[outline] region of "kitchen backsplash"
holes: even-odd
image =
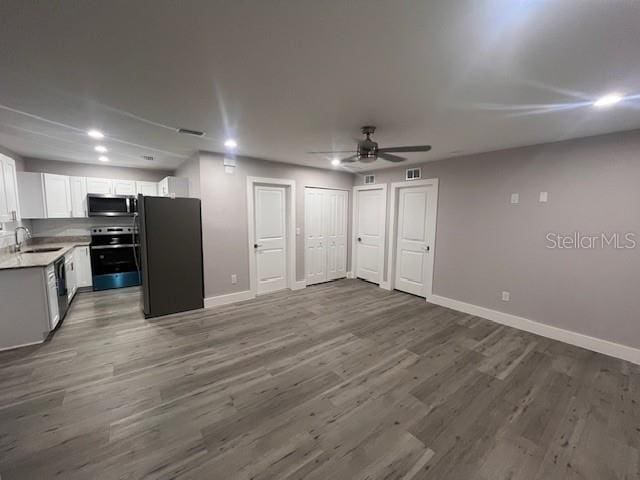
[[[84,237],[90,235],[90,229],[95,226],[124,225],[129,226],[133,225],[133,217],[105,218],[95,217],[93,218],[55,219],[35,219],[31,220],[31,232],[34,237]]]

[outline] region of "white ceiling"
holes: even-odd
[[[444,0],[438,1],[372,0],[202,0],[99,0],[36,2],[4,0],[0,3],[0,144],[26,156],[96,163],[95,142],[84,133],[90,126],[104,130],[112,164],[158,168],[173,168],[198,149],[222,151],[224,138],[231,135],[239,140],[239,153],[267,159],[330,168],[329,158],[305,153],[310,149],[351,149],[363,123],[379,126],[374,138],[383,146],[432,143],[432,152],[408,155],[414,162],[640,127],[640,61],[640,2],[628,0]],[[612,90],[631,97],[611,109],[597,110],[589,105],[593,99]],[[207,131],[203,139],[176,134],[175,126]],[[142,160],[140,155],[154,155],[154,162]],[[379,160],[374,167],[391,165]]]

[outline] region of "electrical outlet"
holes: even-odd
[[[301,233],[301,229],[300,227],[296,227],[296,235],[300,235]]]
[[[519,204],[519,194],[517,193],[513,193],[511,194],[510,203],[513,204]]]
[[[233,284],[237,284],[237,274],[231,274],[231,283]]]
[[[503,291],[502,294],[502,301],[507,302],[511,301],[510,300],[510,292],[506,291]]]
[[[548,200],[548,192],[540,192],[539,197],[539,202],[544,203],[546,203]]]

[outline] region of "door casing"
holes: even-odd
[[[295,206],[296,192],[296,185],[294,180],[288,179],[257,177],[247,177],[247,202],[248,240],[247,244],[249,259],[249,277],[250,291],[255,296],[257,293],[257,278],[256,255],[254,247],[255,239],[255,203],[254,195],[255,185],[278,186],[284,186],[286,191],[287,256],[287,288],[294,289],[296,282],[296,237],[295,226],[296,210]]]

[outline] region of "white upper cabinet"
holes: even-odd
[[[72,216],[69,176],[50,174],[44,174],[45,195],[46,209],[48,218],[68,218]]]
[[[158,186],[159,192],[157,193],[161,196],[184,197],[189,197],[188,178],[169,176],[171,177],[166,177],[159,182]]]
[[[136,195],[136,182],[132,180],[112,180],[113,189],[113,193],[117,195]]]
[[[71,202],[71,209],[72,217],[76,218],[87,217],[87,190],[86,179],[83,177],[69,177]]]
[[[20,213],[18,197],[18,192],[15,161],[7,156],[0,154],[0,222],[10,222],[20,220]]]
[[[158,185],[156,182],[140,181],[136,181],[136,190],[137,194],[141,194],[145,196],[158,196]]]
[[[38,219],[47,218],[46,205],[44,195],[44,181],[42,173],[22,172],[17,173],[19,201],[21,216],[26,219]]]
[[[112,180],[108,179],[97,178],[87,177],[86,180],[87,193],[92,194],[112,194],[113,192]]]

